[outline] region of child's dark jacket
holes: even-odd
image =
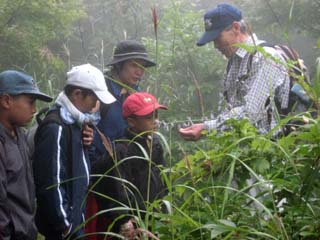
[[[166,188],[161,178],[159,167],[166,165],[163,156],[163,150],[158,137],[153,133],[153,137],[144,135],[145,136],[138,136],[128,130],[126,130],[124,139],[118,140],[116,143],[115,158],[117,163],[117,167],[107,174],[110,175],[122,178],[129,182],[131,182],[136,188],[111,178],[102,178],[101,180],[96,186],[95,190],[105,195],[110,196],[127,205],[135,209],[146,210],[145,201],[153,202],[154,200],[161,199],[167,192]],[[105,156],[102,160],[97,162],[92,168],[93,173],[102,174],[114,166],[113,160],[109,156]],[[100,196],[97,200],[100,209],[108,209],[120,205]],[[106,214],[108,218],[113,219],[117,217],[120,213],[118,212],[111,212]],[[150,174],[150,181],[149,178],[149,169],[151,169]],[[125,190],[124,185],[130,189]],[[146,157],[144,151],[147,155]]]
[[[36,238],[37,232],[34,221],[35,201],[34,186],[32,172],[31,162],[25,136],[22,129],[18,128],[16,130],[17,138],[12,137],[8,131],[0,123],[0,239],[7,240],[7,239],[28,240],[32,240]]]

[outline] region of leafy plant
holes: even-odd
[[[63,57],[67,55],[64,50],[63,45],[72,32],[74,22],[85,15],[77,0],[65,1],[54,1],[28,0],[24,1],[14,0],[0,0],[0,22],[1,26],[0,33],[0,42],[1,46],[0,51],[1,56],[0,65],[0,69],[16,69],[25,71],[34,76],[41,88],[47,89],[51,93],[56,94],[57,91],[51,92],[52,88],[57,89],[61,88],[60,79],[65,70],[65,65]]]
[[[207,147],[185,157],[172,170],[172,191],[170,196],[173,213],[163,218],[170,224],[159,224],[158,230],[163,239],[206,239],[210,238],[223,239],[309,239],[305,236],[319,237],[315,230],[319,228],[319,186],[317,182],[319,168],[320,140],[319,136],[320,122],[318,118],[313,123],[303,126],[300,130],[280,139],[272,140],[265,136],[259,135],[247,121],[236,122],[231,120],[232,131],[218,134],[213,132],[206,141]]]

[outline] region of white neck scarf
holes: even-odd
[[[55,102],[57,104],[60,106],[61,106],[60,111],[61,116],[64,121],[69,124],[72,124],[76,122],[81,128],[84,122],[86,122],[90,121],[90,117],[78,110],[62,90],[58,96]]]

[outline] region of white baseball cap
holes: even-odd
[[[113,96],[108,90],[103,73],[97,68],[93,66],[90,64],[85,64],[77,66],[76,66],[72,68],[68,73],[67,71],[67,80],[66,85],[71,85],[80,87],[92,90],[96,95],[100,101],[106,104],[108,104],[112,103],[117,100],[113,97]]]

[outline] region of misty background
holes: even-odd
[[[0,70],[11,69],[23,70],[33,75],[42,90],[53,96],[57,95],[64,85],[66,71],[73,66],[89,62],[104,71],[107,70],[105,65],[110,61],[114,47],[118,41],[125,39],[137,39],[146,45],[150,55],[157,63],[156,67],[147,69],[144,79],[140,84],[142,89],[156,95],[161,102],[169,106],[170,111],[163,113],[163,118],[169,122],[191,120],[198,121],[212,117],[217,111],[217,105],[222,86],[222,79],[226,61],[214,48],[212,43],[198,48],[195,43],[204,31],[203,14],[208,10],[225,1],[203,0],[95,0],[58,0],[54,1],[28,0],[0,0]],[[320,21],[319,17],[320,1],[310,0],[236,0],[228,2],[240,8],[244,17],[258,37],[272,43],[288,44],[297,50],[305,61],[312,75],[315,70],[316,60],[319,56]]]

